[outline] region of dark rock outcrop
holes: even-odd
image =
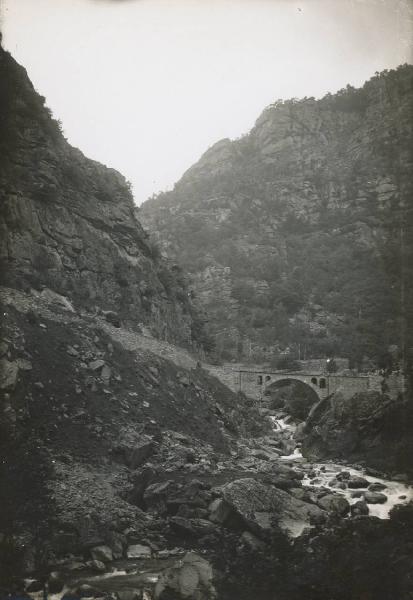
[[[305,536],[295,541],[293,545],[287,545],[277,535],[264,549],[246,546],[241,549],[229,539],[218,552],[215,565],[224,574],[217,582],[217,590],[224,600],[249,600],[253,598],[289,600],[323,600],[327,598],[342,600],[368,598],[380,600],[408,600],[413,591],[411,572],[413,561],[411,546],[413,539],[413,513],[411,505],[393,511],[392,518],[385,521],[363,515],[352,519],[334,520],[323,530],[312,530]]]
[[[411,472],[413,468],[411,435],[412,411],[409,403],[394,400],[377,392],[358,393],[350,399],[345,399],[338,393],[326,400],[320,402],[309,415],[301,437],[303,455],[311,459],[318,460],[327,458],[342,459],[355,463],[360,462],[387,472],[392,470],[396,473],[402,469]],[[367,488],[368,482],[364,479],[350,477],[346,482],[350,488]]]
[[[323,520],[323,511],[316,506],[302,501],[284,491],[274,487],[262,484],[254,479],[247,478],[234,481],[224,486],[222,493],[224,500],[243,521],[246,528],[260,537],[269,535],[273,528],[277,527],[293,536],[298,535],[307,526],[314,522]]]
[[[124,177],[114,170],[87,158],[78,150],[69,145],[44,104],[44,98],[36,93],[23,68],[17,64],[9,54],[0,47],[0,76],[3,84],[0,99],[1,117],[0,170],[0,270],[1,284],[22,289],[51,290],[64,302],[72,302],[74,307],[102,312],[109,322],[118,326],[121,321],[135,327],[147,327],[154,335],[177,343],[191,345],[202,326],[194,321],[194,313],[181,270],[176,267],[171,269],[151,244],[136,217],[130,187]]]
[[[348,501],[344,497],[337,494],[327,494],[318,500],[318,505],[325,510],[342,516],[347,514],[350,510],[350,506]]]

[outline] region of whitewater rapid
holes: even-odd
[[[389,479],[368,475],[364,469],[348,465],[331,462],[310,463],[312,467],[310,475],[304,470],[303,487],[312,488],[325,488],[343,496],[352,504],[363,499],[367,488],[353,489],[341,489],[330,485],[339,473],[346,471],[352,476],[361,477],[367,480],[369,485],[373,483],[379,483],[384,487],[379,491],[387,497],[386,502],[379,504],[368,503],[370,516],[375,516],[381,519],[387,519],[393,507],[413,501],[413,486],[400,482],[393,481]],[[293,434],[297,426],[291,421],[286,422],[285,418],[278,418],[274,416],[270,418],[273,423],[273,428],[276,432],[287,431]],[[290,455],[280,456],[284,460],[294,461],[297,465],[304,462],[309,464],[302,454],[298,445]]]

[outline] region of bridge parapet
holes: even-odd
[[[349,398],[360,392],[367,391],[384,391],[383,386],[384,377],[376,374],[368,375],[343,375],[323,373],[312,373],[277,371],[278,372],[238,370],[236,376],[238,380],[238,389],[244,392],[247,396],[260,400],[270,387],[277,387],[277,383],[284,381],[299,381],[310,387],[317,395],[321,399],[325,398],[331,394],[339,392],[346,398]],[[390,391],[392,396],[400,392],[402,385],[399,380],[396,382],[392,382]]]
[[[280,371],[272,372],[256,368],[252,369],[227,365],[223,367],[209,367],[210,372],[218,378],[235,392],[241,391],[253,399],[260,400],[269,386],[273,385],[282,380],[295,380],[303,382],[314,390],[320,399],[334,392],[341,392],[347,399],[359,392],[372,391],[388,394],[395,401],[401,393],[405,392],[405,379],[402,373],[396,372],[386,375],[375,373],[354,375],[350,374],[329,374],[321,370],[308,372],[300,371]],[[325,379],[325,386],[321,380]],[[261,377],[261,383],[258,382]]]

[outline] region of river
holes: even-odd
[[[296,465],[295,469],[304,471],[303,487],[310,488],[327,488],[344,496],[351,505],[364,498],[367,491],[372,489],[386,496],[385,502],[370,503],[368,495],[366,500],[369,508],[369,515],[384,519],[389,518],[390,511],[395,505],[406,504],[413,500],[413,486],[400,482],[367,474],[365,469],[343,463],[339,464],[332,461],[311,463],[311,473],[307,472],[308,462],[302,455],[298,445],[292,453],[281,457],[284,461],[290,461]],[[352,489],[346,486],[345,479],[342,481],[343,489],[336,487],[336,477],[344,472],[349,474],[351,478],[362,478],[368,482],[368,487]],[[272,416],[273,427],[275,432],[290,432],[292,438],[297,425],[288,419]],[[379,495],[377,499],[383,500]]]
[[[368,508],[368,515],[388,520],[391,509],[398,504],[406,504],[413,500],[413,487],[405,483],[391,480],[385,477],[372,476],[359,466],[329,461],[312,463],[302,456],[299,445],[294,448],[294,435],[297,425],[292,419],[285,415],[273,415],[271,418],[273,425],[274,436],[283,437],[286,446],[292,449],[291,453],[277,458],[302,475],[301,486],[319,498],[333,493],[342,495],[351,505],[365,498]],[[61,592],[49,595],[49,600],[59,600],[67,593],[83,586],[83,595],[93,595],[96,588],[103,594],[123,593],[122,598],[133,598],[133,590],[141,590],[144,600],[153,600],[153,588],[160,575],[182,558],[186,551],[182,548],[173,550],[163,558],[156,556],[150,559],[120,559],[108,564],[106,573],[78,572],[72,570],[62,571],[61,575],[66,584]],[[290,537],[299,537],[309,523],[297,521],[291,524]],[[42,600],[42,592],[31,593],[32,600]],[[369,496],[372,492],[378,494],[376,497],[377,503],[369,502]],[[359,478],[359,488],[350,487],[350,479],[355,483],[355,478]]]

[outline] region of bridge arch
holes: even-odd
[[[317,385],[310,381],[303,381],[301,378],[288,375],[284,377],[278,377],[276,381],[269,382],[263,390],[263,395],[265,399],[265,404],[271,409],[286,409],[289,414],[298,419],[305,420],[312,407],[320,400]]]
[[[319,399],[326,399],[329,395],[339,392],[345,399],[349,399],[357,393],[367,391],[381,391],[383,382],[383,376],[375,374],[350,374],[346,373],[338,374],[332,374],[320,372],[306,372],[299,371],[291,372],[285,371],[248,370],[241,369],[234,372],[234,389],[244,392],[248,396],[262,402],[266,391],[277,382],[287,380],[298,381],[308,385],[317,395]],[[404,375],[389,376],[386,380],[390,388],[389,393],[394,400],[405,391]]]
[[[313,396],[316,401],[320,400],[323,396],[320,392],[320,387],[322,390],[325,386],[325,379],[321,378],[319,382],[317,378],[313,378],[307,381],[307,380],[301,377],[288,374],[284,376],[279,376],[275,379],[266,380],[263,391],[263,395],[270,395],[271,391],[275,391],[284,387],[286,387],[292,384],[298,384],[308,390]]]

